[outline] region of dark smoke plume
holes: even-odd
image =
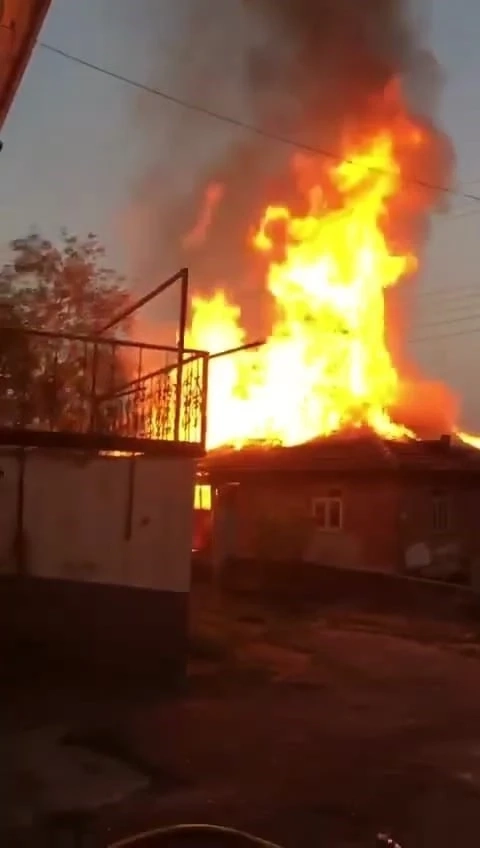
[[[412,177],[419,174],[425,183],[448,185],[452,173],[453,157],[449,142],[435,126],[436,106],[443,79],[437,64],[424,42],[424,35],[407,0],[191,0],[186,13],[187,33],[181,52],[187,58],[177,60],[169,89],[188,100],[245,120],[265,132],[335,152],[346,123],[371,121],[372,98],[378,97],[393,80],[399,81],[412,110],[431,131],[431,148],[420,162],[411,164]],[[205,291],[219,283],[230,289],[249,315],[250,289],[259,294],[258,269],[247,245],[248,230],[268,202],[280,201],[299,204],[291,169],[293,148],[174,107],[160,108],[162,126],[151,118],[159,103],[152,99],[144,101],[137,120],[148,141],[153,162],[135,188],[128,230],[134,237],[135,269],[144,280],[184,263],[191,267],[194,286]],[[202,214],[202,201],[209,185],[224,184],[223,194],[212,215],[206,239],[189,250],[184,241]],[[157,27],[161,39],[163,20],[150,3],[149,33]],[[252,312],[258,315],[258,299],[254,301]]]

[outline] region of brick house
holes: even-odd
[[[414,573],[448,579],[468,579],[480,553],[480,451],[454,444],[446,436],[437,441],[390,442],[373,436],[347,439],[336,437],[289,448],[275,447],[252,447],[237,451],[212,452],[202,464],[202,471],[207,473],[214,493],[211,538],[212,558],[219,564],[234,560],[260,560],[264,562],[304,562],[347,569],[401,574]]]

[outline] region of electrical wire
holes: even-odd
[[[207,824],[184,824],[164,827],[140,833],[109,845],[108,848],[126,848],[140,844],[143,840],[155,838],[188,835],[227,837],[234,837],[243,839],[251,845],[260,848],[280,848],[280,846],[244,831],[239,830],[232,828]]]
[[[480,209],[476,208],[474,209],[464,210],[457,213],[449,214],[444,217],[445,218],[439,219],[443,223],[448,223],[452,222],[456,220],[475,216],[480,214]]]
[[[480,319],[480,313],[474,313],[457,317],[441,319],[439,321],[427,322],[422,322],[421,324],[422,328],[427,328],[447,325],[459,323],[463,323],[464,321],[475,320]]]
[[[255,125],[245,121],[173,95],[161,89],[133,79],[84,59],[48,43],[38,41],[37,45],[41,48],[65,59],[90,69],[135,88],[146,92],[178,106],[223,123],[249,132],[258,136],[277,143],[295,148],[314,155],[319,155],[334,161],[342,161],[342,157],[327,149],[307,144],[263,129]],[[426,189],[475,201],[480,203],[480,195],[473,194],[457,190],[449,187],[437,185],[417,178],[412,177],[404,179],[407,183],[414,184]],[[385,169],[372,167],[368,168],[372,173],[389,174]]]
[[[466,285],[458,287],[446,286],[431,287],[424,289],[419,288],[414,294],[420,299],[431,298],[436,300],[440,298],[442,303],[453,298],[458,299],[475,297],[480,295],[480,280],[479,283]]]
[[[424,329],[428,330],[433,327],[442,326],[451,324],[462,323],[469,319],[474,319],[480,316],[478,310],[479,302],[475,301],[472,305],[476,308],[476,312],[470,314],[468,310],[468,305],[464,305],[460,308],[456,309],[452,307],[448,310],[437,310],[433,312],[419,311],[415,309],[415,311],[409,309],[410,314],[414,313],[415,327],[422,330]]]
[[[421,337],[412,338],[411,341],[425,341],[452,336],[474,333],[478,331],[477,327],[467,328],[463,331],[445,334],[430,333],[425,336],[422,331],[437,327],[443,327],[480,319],[480,313],[476,311],[470,311],[472,307],[477,307],[477,301],[480,297],[480,288],[461,295],[459,300],[457,292],[450,292],[450,299],[445,292],[444,300],[435,298],[435,306],[438,306],[437,315],[433,316],[435,320],[419,320],[416,325],[418,330],[422,333]],[[423,301],[430,311],[427,319],[431,318],[431,306],[430,301]]]
[[[480,292],[477,295],[473,295],[469,298],[460,299],[455,301],[446,299],[434,302],[428,301],[416,301],[411,305],[419,315],[421,320],[430,320],[431,318],[444,320],[448,320],[453,317],[469,312],[479,306]]]
[[[478,321],[480,318],[480,312],[468,312],[470,313],[457,315],[438,316],[438,320],[419,320],[416,325],[417,334],[409,338],[409,342],[423,342],[441,340],[446,338],[462,336],[468,336],[480,332],[480,326],[468,327],[463,330],[453,330],[453,332],[427,332],[438,327],[442,328],[470,321]],[[453,309],[468,309],[470,304],[463,304],[451,303],[446,305]],[[478,305],[474,302],[474,306]],[[441,305],[445,308],[445,304]]]
[[[443,333],[415,336],[411,337],[409,341],[414,343],[433,342],[439,341],[450,338],[467,337],[480,332],[480,326],[476,326],[465,330]]]
[[[161,89],[141,82],[91,62],[45,42],[38,42],[38,46],[65,59],[100,73],[104,75],[181,107],[218,121],[247,131],[269,140],[299,149],[311,154],[323,156],[334,161],[339,161],[340,157],[332,151],[300,142],[262,129],[250,123],[175,96]],[[415,178],[411,178],[407,181],[425,188],[479,202],[480,196],[472,193],[434,184]],[[465,336],[480,331],[480,326],[460,331],[415,337],[410,340],[414,342],[434,341],[452,337]],[[480,318],[480,314],[476,314],[424,323],[424,328],[447,325]],[[445,291],[427,290],[418,294],[423,298],[458,298],[458,290],[454,292],[445,287]],[[444,217],[443,221],[451,221],[480,214],[480,209],[470,209]],[[371,167],[371,172],[386,173],[384,170]],[[472,290],[468,297],[476,297],[480,292]]]

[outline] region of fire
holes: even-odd
[[[210,360],[209,379],[207,449],[229,444],[239,448],[249,441],[293,445],[346,430],[368,429],[388,439],[415,438],[415,433],[398,420],[407,385],[394,362],[386,340],[385,291],[416,271],[418,263],[411,239],[392,240],[396,212],[409,216],[426,213],[436,198],[406,177],[406,165],[411,165],[418,153],[428,155],[429,134],[409,117],[394,88],[383,96],[383,122],[371,120],[365,129],[345,137],[342,160],[334,161],[321,157],[296,157],[293,163],[298,186],[304,200],[304,214],[295,213],[287,206],[268,206],[250,237],[249,248],[266,258],[266,285],[275,305],[275,319],[265,343],[258,348]],[[246,340],[239,307],[221,290],[209,298],[195,297],[188,346],[215,354],[242,346]],[[456,432],[459,438],[473,446],[475,438]]]
[[[224,191],[224,187],[219,183],[212,183],[207,189],[203,206],[201,210],[200,215],[192,230],[187,235],[183,241],[184,246],[188,248],[202,243],[204,239],[216,209],[223,197]]]
[[[347,428],[369,427],[385,437],[396,438],[414,435],[391,418],[389,412],[399,397],[400,380],[385,340],[385,289],[396,284],[418,266],[413,251],[391,248],[384,232],[390,202],[405,188],[393,132],[383,128],[356,143],[347,145],[343,161],[297,160],[298,177],[310,181],[305,190],[307,213],[300,217],[285,206],[267,208],[251,242],[252,249],[263,253],[268,260],[267,287],[275,302],[276,317],[269,337],[260,349],[211,360],[209,376],[208,423],[208,448],[231,444],[239,447],[251,440],[292,445]],[[189,345],[215,353],[242,345],[246,337],[240,321],[240,311],[220,290],[210,299],[195,298]],[[422,133],[404,118],[402,144],[415,147],[422,143]]]
[[[237,442],[234,428],[234,416],[245,409],[240,395],[242,382],[241,373],[247,354],[241,353],[210,360],[207,417],[208,424],[207,435],[209,448],[224,444]],[[191,327],[187,344],[192,346],[201,340],[201,349],[213,354],[239,347],[245,343],[245,333],[240,324],[240,308],[228,302],[225,293],[218,292],[210,299],[203,299],[195,296],[192,301],[193,315]],[[249,367],[245,379],[248,380],[254,369]]]
[[[480,436],[471,434],[464,432],[457,431],[456,435],[458,436],[460,440],[470,447],[480,450]]]

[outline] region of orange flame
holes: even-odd
[[[198,219],[193,228],[185,237],[183,241],[183,246],[188,249],[200,246],[205,239],[209,228],[216,210],[222,199],[224,194],[224,186],[220,183],[212,183],[207,188],[202,208]]]
[[[474,435],[464,432],[457,431],[456,435],[457,435],[460,440],[465,444],[477,450],[480,450],[480,435]]]
[[[392,245],[386,235],[390,204],[410,192],[410,203],[425,207],[433,200],[406,184],[402,163],[428,142],[425,132],[398,109],[386,128],[376,128],[344,146],[344,159],[337,164],[320,157],[296,160],[296,169],[308,213],[296,216],[287,206],[268,207],[251,241],[252,249],[265,255],[269,265],[265,281],[276,306],[276,319],[264,346],[210,361],[207,448],[229,444],[239,447],[252,440],[292,445],[345,429],[368,428],[387,438],[415,437],[409,429],[392,418],[390,413],[401,401],[401,380],[386,344],[384,292],[417,268],[417,259],[410,247]],[[220,290],[212,298],[194,298],[189,346],[215,353],[240,346],[246,341],[239,308]]]

